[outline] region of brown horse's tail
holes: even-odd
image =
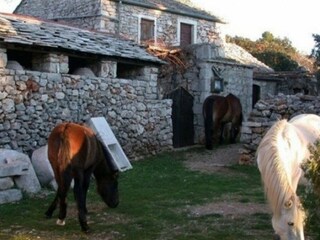
[[[58,132],[59,133],[53,135],[51,140],[55,142],[55,143],[51,145],[56,147],[55,149],[51,149],[51,156],[50,162],[55,174],[55,176],[57,183],[60,188],[63,188],[63,183],[66,179],[63,178],[69,174],[65,174],[66,171],[70,170],[69,167],[70,162],[71,158],[70,153],[70,145],[68,137],[66,132],[67,126],[67,124],[63,130],[64,131]]]
[[[205,100],[203,107],[204,126],[205,128],[205,144],[206,148],[210,150],[213,149],[212,135],[213,121],[213,108],[214,100],[209,98]]]

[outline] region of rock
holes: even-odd
[[[10,162],[9,163],[20,161],[24,163],[22,164],[27,164],[29,165],[28,169],[24,175],[16,176],[13,178],[15,183],[18,188],[29,194],[36,193],[41,190],[41,187],[32,165],[29,157],[25,154],[12,150],[4,149],[0,149],[0,163]]]
[[[92,70],[89,68],[86,67],[82,68],[78,68],[71,74],[84,76],[91,77],[96,77]]]
[[[54,173],[48,159],[47,152],[47,145],[44,146],[34,151],[32,155],[31,160],[32,164],[40,183],[43,186],[52,186],[51,182],[55,180]]]
[[[30,164],[29,164],[26,162],[21,161],[17,160],[15,161],[11,159],[4,159],[3,163],[0,163],[0,177],[5,177],[21,175],[27,174],[29,167]]]
[[[20,201],[22,198],[22,194],[21,190],[17,189],[8,189],[10,190],[0,191],[0,204],[11,202],[13,202]]]
[[[0,191],[2,190],[6,190],[12,188],[14,186],[14,182],[13,182],[12,178],[8,177],[4,178],[0,178]]]
[[[16,61],[10,60],[7,62],[6,68],[8,69],[17,70],[24,70],[24,69],[20,63]]]

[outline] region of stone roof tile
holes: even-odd
[[[84,53],[96,54],[110,57],[114,57],[135,60],[139,60],[152,63],[160,64],[164,62],[151,54],[147,53],[146,49],[129,40],[120,39],[100,32],[85,30],[62,24],[36,19],[36,18],[19,15],[0,13],[0,42],[9,43],[13,43],[32,46],[42,46],[52,48],[57,48],[78,51]]]

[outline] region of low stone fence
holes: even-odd
[[[31,195],[36,193],[40,191],[41,187],[37,177],[30,159],[27,155],[13,150],[0,149],[0,204],[18,201],[22,199],[24,193]]]
[[[158,74],[151,68],[149,74],[150,79],[128,79],[95,77],[91,78],[83,76],[66,74],[47,73],[32,71],[0,69],[0,148],[12,149],[27,153],[30,157],[34,150],[46,145],[48,135],[55,125],[64,121],[85,122],[91,117],[105,117],[122,147],[130,160],[134,160],[143,156],[153,154],[163,150],[172,149],[172,139],[171,100],[158,100],[156,81],[152,76]]]
[[[247,163],[251,164],[255,164],[255,153],[258,146],[260,142],[264,135],[275,122],[282,119],[290,119],[295,116],[304,113],[320,114],[320,97],[318,96],[300,95],[302,94],[292,95],[286,95],[280,94],[277,96],[271,96],[267,99],[258,101],[256,104],[247,121],[243,123],[241,134],[241,141],[244,145],[244,147],[240,161],[240,163],[246,164]]]

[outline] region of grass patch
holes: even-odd
[[[141,240],[160,239],[173,239],[177,240],[192,239],[271,239],[272,229],[269,215],[259,213],[234,217],[215,213],[198,216],[191,215],[187,210],[193,207],[226,200],[229,198],[239,202],[248,204],[263,203],[264,199],[259,173],[256,167],[244,166],[232,166],[227,169],[230,174],[218,173],[203,173],[187,169],[184,165],[185,156],[186,152],[172,152],[162,154],[132,163],[133,169],[121,174],[119,181],[120,203],[116,209],[110,209],[104,205],[97,194],[95,188],[95,184],[91,184],[87,199],[89,225],[94,232],[88,235],[80,233],[80,227],[77,220],[77,214],[72,192],[69,193],[69,205],[66,226],[62,227],[55,225],[57,211],[52,219],[44,219],[44,213],[54,197],[54,193],[24,199],[18,203],[0,205],[0,239],[20,240],[35,239],[54,239],[58,240],[71,239],[137,239]]]

